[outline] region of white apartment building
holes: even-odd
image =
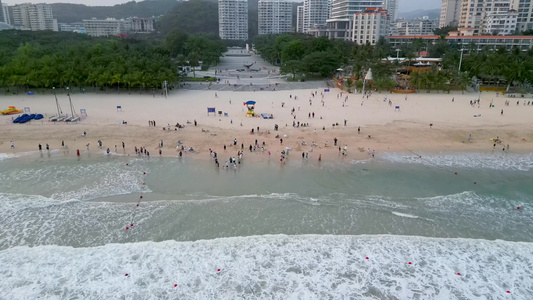
[[[292,31],[292,2],[284,0],[259,0],[258,5],[258,34],[273,34],[288,33]]]
[[[387,3],[383,3],[388,0],[333,0],[331,4],[331,13],[329,19],[351,19],[354,13],[359,13],[365,10],[370,7],[375,7],[386,8],[385,6]],[[389,0],[388,3],[395,6],[396,2],[395,0]]]
[[[297,19],[296,28],[296,32],[304,32],[303,28],[303,24],[304,6],[302,5],[298,6],[297,7]]]
[[[330,7],[330,0],[304,0],[303,17],[303,32],[307,33],[309,30],[326,26],[326,21],[329,17]]]
[[[219,18],[219,35],[221,39],[230,40],[248,40],[248,4],[247,0],[218,0]]]
[[[353,25],[352,30],[353,34],[352,41],[358,44],[364,44],[368,43],[375,45],[381,36],[388,36],[390,23],[390,18],[386,9],[382,8],[370,8],[360,13],[355,13],[353,17]]]
[[[383,0],[383,2],[384,2],[382,7],[388,11],[390,18],[391,21],[395,21],[397,18],[397,12],[398,8],[397,1],[400,1],[398,0]]]
[[[115,36],[121,34],[126,33],[126,25],[124,20],[118,20],[113,18],[109,18],[102,20],[92,18],[87,20],[83,20],[84,27],[87,34],[91,36]]]
[[[462,6],[462,0],[442,0],[440,20],[439,25],[439,29],[447,26],[457,26],[460,18]]]
[[[438,27],[439,19],[429,19],[426,15],[425,17],[409,20],[401,19],[391,24],[390,33],[391,36],[417,36],[434,35],[434,30]]]
[[[52,8],[50,5],[42,3],[38,4],[25,3],[13,6],[12,8],[13,20],[13,26],[17,29],[36,31],[43,30],[49,30],[58,31],[57,20],[53,18]]]
[[[458,27],[467,30],[471,29],[474,35],[479,35],[481,32],[481,28],[485,18],[487,18],[489,14],[496,13],[506,13],[510,8],[510,0],[463,0],[462,5],[462,9],[459,21]]]
[[[147,33],[155,31],[154,26],[155,20],[152,18],[132,18],[130,19],[129,20],[130,24],[129,28],[130,27],[129,31],[139,33]]]
[[[518,12],[517,27],[516,29],[519,31],[525,31],[529,29],[533,29],[533,2],[530,0],[511,0],[511,8]]]
[[[483,20],[481,31],[481,35],[510,35],[516,31],[518,16],[518,12],[512,9],[507,12],[497,12],[489,13]]]

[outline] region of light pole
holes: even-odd
[[[399,60],[399,52],[402,50],[398,48],[394,50],[397,52],[397,60]]]
[[[464,48],[463,48],[458,51],[461,51],[461,53],[459,65],[458,71],[460,74],[461,68],[461,67],[463,55]]]

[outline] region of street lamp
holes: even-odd
[[[458,51],[461,51],[460,62],[459,61],[459,66],[458,70],[460,74],[461,68],[461,67],[463,55],[464,48],[463,48]]]
[[[397,52],[397,60],[399,60],[399,52],[402,50],[398,48],[394,50]]]

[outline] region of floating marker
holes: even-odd
[[[127,274],[126,272],[125,276],[129,276],[128,272]]]
[[[409,262],[407,263],[410,265],[413,263]]]
[[[140,204],[137,204],[137,208],[139,205]]]
[[[141,183],[144,185],[145,185],[145,182]]]
[[[177,287],[177,284],[174,284],[174,287]]]
[[[129,225],[132,227],[135,225],[133,223]]]
[[[421,158],[421,156],[418,157]]]
[[[128,227],[124,228],[127,230],[130,228]]]
[[[143,172],[143,175],[147,174],[145,173],[147,172]]]
[[[510,291],[506,291],[506,293],[512,293]]]
[[[220,270],[222,269],[217,269],[218,272],[222,271]]]
[[[457,175],[457,172],[453,173],[456,175]]]
[[[456,274],[460,276],[462,274],[458,273]]]
[[[369,257],[364,258],[367,259],[369,259]]]
[[[520,209],[520,207],[517,207],[517,209]]]
[[[141,195],[140,198],[141,199],[144,197]]]
[[[127,166],[130,164],[126,163]]]
[[[477,184],[477,182],[474,182],[474,184]]]

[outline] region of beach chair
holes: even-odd
[[[122,111],[122,107],[121,106],[117,106],[116,108],[118,113],[118,111]]]
[[[400,111],[400,106],[395,106],[395,111]]]

